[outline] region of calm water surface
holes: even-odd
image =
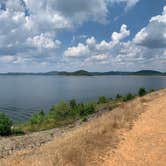
[[[82,76],[78,77],[70,76],[72,77],[64,76],[0,76],[0,112],[5,112],[9,116],[16,122],[24,121],[35,112],[41,109],[43,109],[47,112],[52,105],[62,100],[68,101],[73,98],[80,102],[94,100],[103,95],[109,97],[115,97],[117,93],[124,95],[129,92],[136,93],[140,87],[144,87],[147,89],[155,89],[166,88],[166,77],[158,76],[98,76],[90,77]]]

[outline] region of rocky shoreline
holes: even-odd
[[[10,155],[21,150],[26,149],[34,149],[48,142],[53,140],[55,138],[61,136],[65,133],[68,132],[74,128],[80,126],[82,123],[83,122],[79,120],[72,124],[65,127],[56,128],[48,130],[30,133],[20,136],[1,137],[0,138],[0,159],[5,158]],[[98,110],[95,114],[91,115],[87,118],[87,122],[88,121],[92,120],[100,116],[105,112],[109,110],[103,109],[102,110]]]
[[[26,148],[27,149],[33,149],[42,145],[54,139],[55,137],[63,135],[63,133],[68,129],[66,128],[56,128],[54,129],[43,131],[31,133],[24,135],[20,136],[4,137],[0,137],[0,158],[4,158],[9,155],[10,155],[15,152]],[[68,128],[69,130],[69,127]]]

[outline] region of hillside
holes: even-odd
[[[136,72],[133,74],[138,75],[164,75],[164,73],[158,71],[148,70],[144,70]]]
[[[166,73],[158,72],[160,71],[150,70],[144,70],[133,72],[117,71],[100,72],[91,72],[84,70],[78,70],[73,72],[63,71],[51,71],[47,72],[33,73],[34,72],[28,73],[11,72],[7,73],[0,73],[0,75],[52,75],[69,76],[94,76],[111,75],[139,75],[137,76],[141,75],[143,76],[143,75],[147,76],[158,75],[165,76],[166,74]]]
[[[51,166],[55,165],[60,166],[80,166],[103,165],[107,166],[113,165],[117,166],[140,165],[144,166],[148,165],[155,166],[157,165],[164,166],[166,159],[164,155],[166,151],[166,137],[165,133],[166,121],[166,113],[165,109],[166,105],[166,90],[162,90],[147,95],[141,98],[136,98],[135,100],[122,104],[117,108],[110,112],[106,112],[97,116],[97,118],[93,118],[79,127],[74,128],[60,136],[55,137],[53,140],[38,148],[32,149],[27,148],[11,155],[5,159],[1,159],[0,162],[3,166],[9,166],[13,165],[18,166],[27,166],[31,165],[40,166]],[[105,107],[106,111],[111,105]]]

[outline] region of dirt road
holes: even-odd
[[[125,140],[121,142],[117,150],[113,153],[112,152],[107,154],[109,157],[104,158],[104,162],[103,165],[108,166],[162,166],[166,165],[166,94],[161,94],[161,97],[156,98],[158,99],[153,100],[146,105],[146,109],[145,111],[136,122],[133,128],[128,132],[124,134],[124,138]]]

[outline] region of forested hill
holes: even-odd
[[[153,70],[143,70],[135,72],[130,72],[116,71],[100,72],[89,72],[85,70],[78,70],[73,72],[63,71],[52,71],[48,72],[34,73],[33,72],[29,73],[14,72],[6,73],[0,73],[0,75],[54,75],[71,76],[93,76],[110,75],[144,75],[148,76],[149,74],[149,76],[154,75],[162,76],[166,76],[166,73],[161,72]]]

